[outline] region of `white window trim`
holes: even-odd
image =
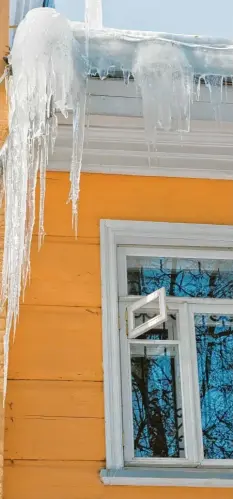
[[[104,384],[105,406],[106,461],[107,470],[124,470],[122,410],[121,388],[119,329],[118,292],[117,245],[126,245],[149,246],[148,251],[150,251],[150,246],[156,247],[176,246],[178,252],[180,247],[188,247],[195,254],[199,253],[200,248],[208,248],[208,258],[214,257],[219,258],[219,253],[224,258],[233,258],[233,226],[222,226],[191,224],[177,224],[167,223],[101,220],[101,266],[102,288],[102,311]],[[217,479],[211,478],[195,478],[197,486],[206,486],[233,487],[233,480],[225,479],[223,474],[222,478]],[[143,485],[143,481],[152,480],[134,477],[123,477],[124,484],[133,480],[134,484]],[[160,481],[165,485],[169,485],[169,477]],[[101,475],[104,483],[109,483],[107,476]],[[181,479],[190,482],[190,477]]]

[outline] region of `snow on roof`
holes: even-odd
[[[233,72],[233,39],[215,38],[189,35],[136,31],[118,30],[110,28],[103,28],[102,30],[89,30],[89,56],[91,66],[106,72],[113,67],[118,70],[123,68],[131,72],[136,52],[140,46],[150,47],[156,44],[171,45],[178,47],[185,55],[189,64],[192,68],[194,73],[199,75],[212,74],[226,76],[232,76]],[[71,28],[76,39],[80,44],[81,53],[84,49],[84,44],[86,33],[85,24],[77,22],[70,22]]]

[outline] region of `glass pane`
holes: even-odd
[[[204,450],[204,457],[207,459],[233,459],[233,315],[223,315],[195,314],[195,325],[198,365],[202,426]]]
[[[175,458],[184,456],[184,444],[182,414],[180,380],[180,373],[177,346],[168,346],[161,345],[148,346],[134,344],[130,344],[131,353],[132,394],[134,441],[134,449],[135,457],[146,458],[158,457],[163,458]]]
[[[166,287],[166,292],[167,296],[188,297],[233,298],[233,260],[220,260],[168,258],[127,257],[127,268],[128,290],[128,295],[146,295],[162,287]]]
[[[149,331],[141,335],[136,339],[140,340],[173,340],[177,339],[176,316],[175,314],[170,314],[166,322],[160,325],[155,327]],[[142,309],[134,313],[135,321],[135,328],[146,322],[150,319],[156,316],[158,312],[153,312],[149,310]]]

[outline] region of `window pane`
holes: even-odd
[[[195,325],[198,365],[202,426],[204,450],[204,457],[207,459],[233,459],[233,316],[202,314],[195,314]]]
[[[177,346],[171,346],[158,345],[148,346],[134,344],[130,344],[131,350],[132,396],[133,404],[134,451],[135,457],[148,458],[156,457],[167,458],[175,458],[184,456],[184,445],[182,415],[180,381],[180,375]]]
[[[188,297],[233,298],[233,261],[219,260],[167,258],[127,257],[127,266],[128,294],[133,295],[146,295],[162,287],[166,287],[166,292],[167,296]]]
[[[177,331],[176,327],[177,323],[175,314],[170,314],[167,319],[166,323],[164,323],[158,326],[139,336],[137,340],[173,340],[177,339]],[[149,310],[142,310],[137,311],[134,315],[135,319],[135,328],[146,322],[157,315],[158,312],[153,312]]]

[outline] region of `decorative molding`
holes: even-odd
[[[127,245],[160,246],[185,246],[193,248],[197,247],[218,248],[233,250],[233,226],[223,225],[200,224],[180,223],[158,222],[145,222],[129,221],[107,220],[103,220],[100,225],[105,227],[114,237],[115,244]]]
[[[122,119],[112,116],[92,116],[86,134],[84,150],[82,171],[87,172],[111,174],[119,174],[149,176],[159,176],[220,179],[233,179],[233,125],[231,134],[230,129],[221,132],[211,131],[212,123],[204,123],[199,125],[199,129],[181,137],[177,134],[169,133],[158,133],[157,151],[150,154],[150,162],[145,138],[142,119],[138,118],[126,118]],[[69,171],[72,146],[72,131],[70,125],[60,125],[54,156],[50,158],[49,170]]]
[[[131,81],[127,86],[120,80],[109,80],[103,81],[92,79],[89,83],[88,105],[89,115],[86,123],[85,140],[82,172],[151,176],[159,176],[219,179],[233,179],[233,88],[228,88],[228,100],[220,105],[221,123],[216,123],[214,116],[214,107],[210,101],[208,90],[202,86],[200,100],[193,103],[191,113],[191,132],[181,135],[175,132],[158,131],[157,137],[156,150],[151,150],[149,155],[144,128],[140,98],[137,97],[135,86]],[[71,113],[67,121],[64,117],[59,116],[59,132],[54,156],[50,160],[49,169],[54,170],[69,171],[72,145],[72,118]]]

